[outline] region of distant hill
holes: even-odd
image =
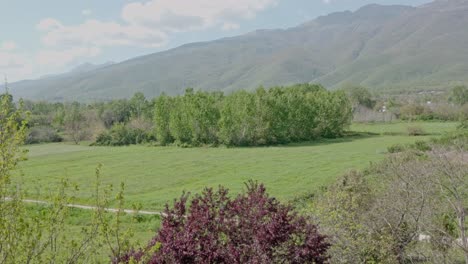
[[[61,100],[99,100],[128,97],[139,90],[151,97],[161,93],[176,94],[182,93],[188,86],[196,89],[232,91],[238,89],[253,89],[259,86],[283,85],[301,82],[317,82],[331,88],[341,86],[347,83],[360,84],[373,89],[409,89],[413,90],[444,89],[458,83],[468,83],[468,0],[439,0],[419,7],[368,5],[354,12],[340,12],[321,17],[293,28],[272,30],[260,30],[240,36],[207,42],[188,44],[174,49],[84,71],[73,71],[69,73],[39,80],[23,81],[11,84],[12,92],[17,96],[34,99]]]

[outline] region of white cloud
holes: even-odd
[[[42,39],[43,45],[50,47],[64,47],[83,46],[87,47],[91,46],[95,47],[124,46],[158,47],[166,43],[166,33],[154,29],[133,25],[123,25],[113,22],[104,22],[92,19],[76,26],[57,26],[48,30]]]
[[[89,48],[76,47],[76,48],[67,49],[63,50],[44,50],[39,52],[36,56],[35,61],[38,65],[45,66],[51,65],[60,66],[64,66],[69,64],[73,62],[77,58],[83,57],[90,58],[97,56],[100,52],[100,49],[95,47]]]
[[[0,51],[0,69],[13,68],[19,68],[25,65],[26,60],[25,57],[20,54],[10,52]]]
[[[43,48],[36,53],[28,54],[15,50],[16,46],[14,42],[5,42],[0,44],[0,72],[6,72],[14,79],[23,78],[32,74],[36,76],[54,71],[64,71],[66,66],[98,56],[105,48],[120,46],[155,48],[166,45],[172,33],[217,28],[223,30],[234,30],[239,29],[241,20],[252,19],[260,12],[276,4],[277,0],[150,0],[129,3],[122,7],[120,20],[106,21],[87,18],[81,24],[68,25],[54,18],[45,18],[38,22],[36,29],[42,33],[41,41]],[[85,9],[80,12],[85,17],[92,15],[92,10]]]
[[[154,0],[143,3],[141,2],[132,3],[127,5],[123,8],[122,15],[123,19],[131,24],[146,26],[157,27],[165,31],[176,31],[176,32],[200,29],[219,25],[222,28],[226,23],[231,24],[240,19],[246,19],[253,18],[258,12],[263,10],[276,4],[276,0],[225,0],[221,1],[205,0],[192,1],[180,0]]]
[[[222,30],[226,31],[235,30],[240,28],[240,25],[238,24],[232,23],[226,22],[228,23],[224,23],[222,27]]]
[[[26,76],[30,76],[33,72],[33,64],[30,60],[29,57],[22,53],[11,51],[13,50],[4,51],[6,50],[0,50],[0,75],[5,75],[11,80],[17,80],[22,79]]]
[[[42,38],[42,43],[48,47],[93,47],[126,46],[157,47],[167,44],[168,36],[171,32],[180,32],[204,29],[210,27],[218,26],[224,30],[238,29],[239,25],[235,21],[254,17],[256,13],[275,4],[275,0],[225,0],[221,1],[205,0],[192,1],[180,0],[154,0],[146,2],[136,2],[125,5],[122,10],[122,18],[125,23],[107,22],[94,19],[89,19],[78,25],[65,26],[58,20],[51,18],[44,19],[38,23],[37,29],[46,33]]]
[[[84,16],[90,16],[92,14],[92,10],[88,9],[85,9],[81,11],[81,14]]]
[[[0,51],[11,51],[15,49],[17,48],[15,47],[17,47],[15,42],[11,41],[5,41],[1,43],[0,47]]]
[[[36,29],[37,29],[41,31],[47,31],[56,30],[62,28],[63,28],[63,26],[58,20],[51,18],[46,18],[42,20],[36,25]]]

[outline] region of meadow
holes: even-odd
[[[94,204],[92,198],[96,182],[95,168],[102,163],[101,186],[112,185],[117,189],[122,181],[125,185],[125,208],[131,208],[135,204],[141,205],[141,210],[162,211],[165,204],[170,203],[184,192],[198,193],[206,186],[214,187],[221,185],[228,187],[234,195],[242,190],[245,182],[252,179],[265,184],[270,195],[288,203],[306,197],[334,182],[339,176],[352,169],[364,169],[371,163],[381,161],[387,152],[387,147],[396,144],[405,144],[438,136],[456,128],[457,123],[449,122],[425,122],[407,123],[400,122],[389,124],[354,124],[349,128],[348,136],[336,139],[324,139],[311,142],[265,147],[211,147],[183,148],[171,146],[163,147],[136,145],[122,147],[97,147],[89,146],[89,142],[78,145],[70,143],[59,143],[28,145],[28,160],[20,162],[15,185],[26,191],[26,198],[43,200],[58,189],[62,180],[66,179],[78,188],[69,192],[74,198],[73,203]],[[161,222],[160,215],[126,215],[121,220],[121,231],[129,230],[133,235],[131,239],[133,244],[143,246],[153,237]],[[83,238],[82,228],[91,225],[92,211],[70,208],[71,215],[66,221],[67,232],[78,238]],[[425,136],[408,136],[407,127],[418,126],[426,132]],[[105,250],[100,257],[104,262],[111,252]]]
[[[28,192],[28,198],[41,199],[55,190],[62,179],[67,179],[80,188],[75,194],[78,203],[90,204],[95,181],[95,170],[98,164],[103,164],[101,182],[106,185],[111,184],[117,188],[122,181],[125,185],[125,196],[128,208],[133,203],[140,204],[144,210],[162,210],[165,204],[180,196],[183,191],[194,193],[200,192],[205,186],[214,187],[221,185],[228,187],[233,194],[241,191],[245,182],[252,179],[265,184],[270,194],[282,201],[291,201],[309,194],[331,183],[346,171],[353,169],[363,169],[373,162],[378,162],[384,158],[388,146],[395,144],[405,144],[435,136],[447,131],[455,129],[457,123],[445,122],[418,122],[416,123],[369,124],[355,124],[351,125],[352,135],[343,138],[322,140],[297,144],[290,144],[282,146],[231,148],[220,147],[216,148],[202,147],[196,148],[160,147],[137,145],[121,147],[94,147],[64,143],[44,144],[28,146],[29,152],[27,161],[21,163],[19,171],[21,176],[17,178],[22,184],[22,188]],[[407,126],[420,126],[428,135],[415,137],[407,135]]]

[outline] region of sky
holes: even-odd
[[[0,0],[0,75],[7,76],[9,81],[38,78],[45,75],[67,71],[83,63],[102,64],[110,61],[119,62],[135,57],[162,51],[192,42],[206,41],[243,34],[258,29],[287,28],[295,26],[320,16],[339,11],[349,10],[353,11],[367,4],[375,3],[384,5],[399,4],[418,6],[431,0],[84,0],[76,1],[54,0]]]

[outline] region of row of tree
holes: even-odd
[[[339,137],[350,123],[352,116],[352,107],[347,95],[343,91],[329,92],[320,85],[300,84],[287,87],[274,87],[270,89],[258,88],[255,92],[239,91],[226,95],[220,92],[205,92],[188,89],[184,95],[171,97],[164,94],[148,101],[142,93],[136,93],[132,98],[87,104],[75,102],[71,103],[25,102],[25,109],[31,113],[27,143],[53,142],[67,140],[77,143],[84,140],[95,141],[95,145],[125,145],[156,141],[163,145],[172,144],[196,146],[205,144],[214,145],[221,144],[239,146],[277,144],[312,140],[321,137]]]
[[[238,91],[226,96],[220,93],[196,92],[189,90],[182,96],[171,97],[163,95],[156,99],[154,121],[157,138],[161,144],[178,143],[194,145],[205,144],[222,144],[239,146],[250,145],[264,145],[311,140],[320,137],[337,137],[342,135],[344,130],[350,123],[352,117],[351,106],[345,93],[326,91],[322,86],[304,84],[287,87],[276,87],[269,89],[259,88],[254,92]]]

